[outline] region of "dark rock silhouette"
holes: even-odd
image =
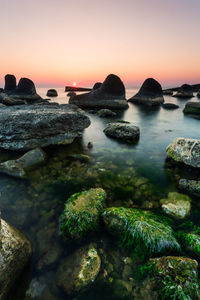
[[[187,84],[183,84],[185,85],[182,85],[174,96],[174,97],[181,98],[190,98],[194,97],[193,93],[193,89],[191,85]]]
[[[36,94],[36,89],[34,84],[33,81],[27,78],[21,78],[18,84],[16,92],[19,93],[25,94],[32,95]]]
[[[163,90],[163,95],[167,95],[172,96],[173,94],[173,90],[169,89],[165,89],[167,90]]]
[[[47,92],[46,96],[51,97],[57,97],[58,95],[57,91],[54,89],[49,89]]]
[[[200,103],[198,102],[188,102],[185,106],[184,110],[182,111],[186,114],[189,114],[200,115]]]
[[[138,93],[134,96],[128,100],[128,101],[139,104],[151,106],[159,105],[163,103],[164,101],[162,88],[160,84],[156,80],[152,78],[149,78],[145,80]]]
[[[14,75],[8,74],[5,76],[5,85],[4,90],[7,91],[11,91],[16,89],[16,79]]]
[[[95,90],[99,88],[102,84],[101,82],[96,82],[93,87],[93,90]]]
[[[179,108],[179,106],[175,104],[171,103],[164,103],[162,106],[163,108],[168,109],[175,109]]]

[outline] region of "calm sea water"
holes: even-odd
[[[58,219],[63,209],[65,200],[73,193],[77,192],[85,187],[92,187],[95,183],[95,172],[105,172],[106,176],[117,175],[126,174],[125,178],[129,178],[126,173],[134,174],[133,167],[139,176],[146,178],[153,187],[156,195],[162,198],[170,191],[177,191],[176,182],[177,173],[172,172],[165,167],[166,153],[165,148],[177,137],[200,138],[200,120],[184,115],[182,111],[187,100],[179,100],[169,96],[165,96],[165,101],[177,104],[181,107],[176,110],[166,110],[161,107],[148,109],[129,103],[129,109],[117,115],[117,119],[131,122],[140,128],[140,138],[137,144],[127,145],[106,137],[103,131],[106,125],[115,119],[100,118],[87,112],[92,124],[84,132],[82,139],[66,147],[53,147],[46,150],[49,157],[46,167],[42,167],[35,171],[24,181],[0,175],[0,189],[2,193],[1,209],[3,218],[13,225],[22,230],[31,240],[33,247],[33,256],[31,262],[15,287],[9,299],[23,300],[29,298],[25,294],[28,289],[35,295],[35,299],[75,299],[74,297],[66,296],[56,289],[52,288],[55,284],[56,271],[63,258],[68,256],[77,246],[64,243],[58,236]],[[82,165],[75,162],[73,166],[69,165],[67,160],[67,154],[86,153],[92,156],[99,168],[88,170],[90,176],[86,174]],[[110,294],[108,290],[95,289],[79,299],[94,299],[93,296],[96,291],[96,299],[101,299],[103,295],[105,299],[118,299]],[[57,88],[59,96],[51,100],[62,104],[67,103],[69,99],[63,89]],[[0,157],[1,161],[19,155],[2,151]],[[136,93],[137,89],[128,89],[125,97],[129,98]],[[47,89],[38,88],[38,93],[45,98]],[[88,151],[87,146],[88,142],[92,142],[93,148]],[[121,206],[121,200],[129,200],[126,192],[123,199],[118,199]],[[199,101],[196,97],[191,101]],[[120,191],[121,185],[117,194],[121,195]]]

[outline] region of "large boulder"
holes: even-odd
[[[185,107],[183,111],[185,114],[191,114],[200,115],[200,103],[198,102],[188,102],[185,106]]]
[[[152,78],[149,78],[145,80],[138,93],[127,101],[132,102],[134,103],[150,106],[155,106],[164,103],[164,100],[162,88],[159,82]]]
[[[188,138],[176,138],[173,143],[168,146],[166,150],[168,157],[169,157],[175,161],[187,165],[192,166],[190,167],[200,168],[200,140]]]
[[[115,75],[111,74],[110,74],[98,88],[94,89],[89,93],[74,96],[74,97],[69,99],[69,103],[74,104],[82,108],[98,108],[119,109],[124,109],[128,108],[128,104],[125,98],[125,88],[123,83],[119,77]]]
[[[24,151],[40,147],[44,147],[49,145],[62,144],[67,144],[72,143],[75,137],[80,137],[84,129],[90,125],[90,120],[84,113],[84,112],[73,105],[47,105],[34,105],[10,107],[4,108],[4,113],[0,115],[0,148],[12,150],[24,150]]]
[[[113,138],[125,141],[136,141],[139,139],[140,133],[139,127],[136,126],[130,123],[125,123],[117,122],[115,123],[109,123],[105,129],[104,128],[104,133],[108,136]]]
[[[187,84],[183,84],[185,85],[182,85],[174,96],[174,97],[179,98],[190,98],[194,97],[193,93],[193,89],[191,85]]]
[[[0,243],[1,241],[0,250],[0,298],[1,300],[5,299],[10,289],[15,281],[24,268],[28,261],[31,255],[31,245],[28,239],[19,231],[15,228],[11,226],[3,220],[1,220],[0,237]]]
[[[21,78],[19,81],[18,85],[17,86],[17,90],[16,92],[21,94],[34,95],[36,93],[36,89],[34,84],[33,81],[27,78]]]
[[[57,91],[54,89],[50,89],[48,90],[46,95],[49,97],[57,97],[58,95]]]
[[[16,79],[14,75],[8,74],[5,76],[5,85],[4,90],[7,91],[11,91],[16,89]]]

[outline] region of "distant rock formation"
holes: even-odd
[[[93,87],[93,90],[95,90],[99,88],[102,84],[101,82],[96,82]]]
[[[110,74],[98,88],[94,89],[89,93],[74,96],[74,97],[70,98],[69,103],[74,104],[82,108],[98,108],[119,109],[124,109],[128,108],[128,104],[125,98],[125,88],[123,83],[119,77],[115,75],[111,74]]]
[[[185,84],[181,86],[177,92],[173,97],[182,98],[190,98],[194,97],[193,93],[193,89],[191,85],[187,84]]]
[[[145,80],[138,93],[127,101],[132,102],[134,103],[150,106],[155,106],[164,103],[163,93],[161,85],[156,80],[152,78],[149,78]]]
[[[14,75],[8,74],[5,76],[5,85],[4,90],[7,91],[11,91],[16,89],[16,79]]]
[[[51,97],[57,97],[58,95],[57,91],[54,89],[49,89],[47,92],[46,96]]]

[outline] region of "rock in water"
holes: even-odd
[[[194,97],[193,93],[193,89],[191,85],[185,84],[181,86],[178,91],[173,97],[182,98],[190,98]]]
[[[152,78],[149,78],[145,80],[138,93],[127,101],[135,103],[150,106],[160,105],[160,104],[164,103],[163,93],[162,88],[159,82]]]
[[[93,90],[95,90],[99,88],[102,84],[101,82],[96,82],[93,87]]]
[[[139,138],[140,132],[139,127],[136,126],[130,123],[125,123],[117,122],[115,123],[109,123],[105,129],[104,128],[104,133],[108,136],[114,138],[125,141],[137,141]]]
[[[173,90],[169,89],[167,90],[163,90],[163,95],[165,95],[172,96],[173,94]]]
[[[49,97],[57,97],[58,95],[57,91],[54,89],[50,89],[48,90],[46,95]]]
[[[57,285],[64,291],[68,294],[74,294],[82,291],[89,287],[92,283],[93,284],[100,270],[101,264],[101,260],[98,254],[95,244],[91,244],[86,246],[82,247],[70,256],[65,259],[61,262],[57,272]]]
[[[189,114],[200,115],[200,103],[198,102],[188,102],[185,106],[184,110],[182,111],[186,114]]]
[[[172,192],[168,194],[168,198],[166,199],[161,199],[160,202],[162,206],[163,211],[167,214],[175,218],[176,219],[182,219],[189,215],[191,208],[191,198],[186,195],[174,192]]]
[[[11,226],[3,220],[1,220],[1,240],[2,246],[0,249],[0,300],[6,299],[7,293],[8,295],[9,290],[24,268],[28,261],[31,255],[31,245],[28,239],[19,231],[15,228]]]
[[[25,94],[34,95],[36,92],[35,86],[32,80],[31,80],[27,78],[21,78],[18,84],[17,89],[17,93]]]
[[[175,104],[171,103],[164,103],[162,106],[163,108],[168,109],[175,109],[179,108],[179,106]]]
[[[197,97],[200,98],[200,89],[197,93]]]
[[[72,143],[75,137],[80,137],[84,129],[90,125],[90,121],[83,111],[72,105],[64,104],[66,105],[50,105],[34,105],[11,107],[5,108],[4,113],[0,115],[0,148],[12,150],[24,150],[24,151],[40,147],[44,147],[49,145],[62,144],[67,144]]]
[[[179,182],[179,188],[184,191],[192,195],[194,195],[198,197],[200,196],[200,180],[192,180],[184,179],[180,179]]]
[[[104,81],[98,88],[94,89],[89,93],[81,94],[82,95],[77,95],[69,100],[69,103],[74,104],[82,108],[98,108],[119,109],[126,109],[128,108],[128,104],[125,98],[125,88],[123,83],[119,77],[115,75],[111,74],[107,76],[107,77]]]
[[[98,117],[113,117],[117,115],[116,113],[108,109],[102,109],[100,110],[99,110],[97,114],[100,116]]]
[[[16,79],[14,75],[8,74],[5,76],[5,85],[4,90],[7,91],[11,91],[16,89]]]
[[[168,146],[166,150],[168,157],[172,158],[174,161],[178,162],[183,163],[192,167],[199,168],[200,168],[200,140],[187,138],[176,138],[173,143]]]

